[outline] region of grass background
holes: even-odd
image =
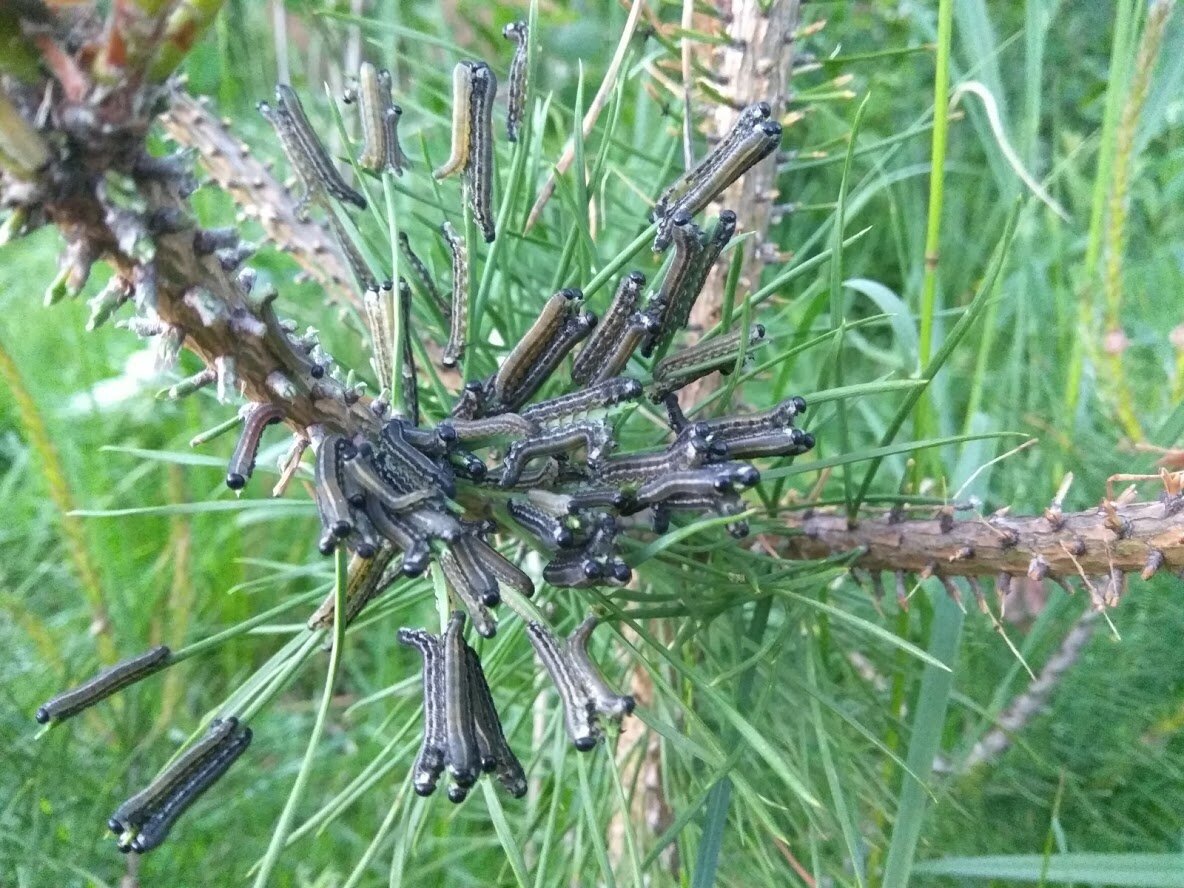
[[[658,700],[626,729],[660,731],[680,872],[673,876],[654,836],[641,832],[607,874],[606,826],[622,806],[611,755],[570,751],[515,620],[483,652],[511,740],[539,787],[525,802],[492,807],[482,792],[462,806],[411,797],[405,777],[418,739],[418,664],[393,642],[396,627],[433,621],[430,590],[413,584],[387,596],[350,631],[336,695],[296,821],[298,846],[281,856],[272,885],[595,884],[879,884],[907,874],[915,846],[915,884],[1007,884],[1058,877],[1076,864],[1078,883],[1181,884],[1170,859],[1118,855],[1180,853],[1184,813],[1184,656],[1175,575],[1137,582],[1054,695],[1052,705],[998,761],[965,776],[933,777],[924,792],[902,767],[933,745],[957,760],[1029,679],[986,618],[961,615],[926,585],[905,614],[886,601],[884,616],[835,566],[786,564],[736,546],[716,529],[658,552],[640,568],[641,590],[615,593],[607,605],[657,635],[632,649],[613,636],[614,680],[637,668],[653,674]],[[87,335],[83,302],[41,309],[39,296],[54,274],[58,237],[50,230],[0,249],[0,491],[9,516],[0,527],[0,885],[118,885],[128,865],[103,833],[109,810],[152,775],[197,723],[299,631],[310,605],[294,609],[37,740],[31,712],[54,691],[93,672],[105,644],[122,657],[161,641],[179,647],[332,583],[332,566],[314,554],[315,516],[305,490],[273,503],[264,467],[238,504],[221,485],[227,439],[192,454],[186,440],[227,415],[210,397],[161,404],[135,337],[110,327]],[[1018,431],[1041,441],[979,475],[967,492],[1024,513],[1044,508],[1066,470],[1077,476],[1066,505],[1094,504],[1109,473],[1150,470],[1154,456],[1129,451],[1130,434],[1170,447],[1183,429],[1181,358],[1168,336],[1180,319],[1184,15],[1172,20],[1132,142],[1126,228],[1117,278],[1103,273],[1112,214],[1090,215],[1123,159],[1105,125],[1108,101],[1122,114],[1145,9],[1131,0],[1091,4],[962,0],[952,6],[951,81],[979,80],[994,98],[1013,152],[1069,213],[1067,223],[1027,194],[976,98],[963,97],[949,128],[933,340],[939,345],[980,287],[1012,206],[1025,197],[998,279],[977,304],[984,314],[927,391],[898,440]],[[904,395],[871,384],[915,376],[920,359],[937,3],[807,4],[803,20],[827,24],[797,44],[819,62],[799,75],[780,198],[798,205],[769,235],[795,266],[817,257],[835,241],[835,204],[846,180],[845,234],[864,233],[842,251],[841,278],[827,260],[808,266],[752,313],[773,335],[772,366],[734,393],[734,405],[760,406],[784,395],[866,384],[810,413],[819,448],[763,492],[806,495],[818,477],[809,462],[848,454],[820,495],[842,500],[845,477],[857,487]],[[541,226],[518,237],[526,211],[603,74],[626,14],[613,3],[540,8],[531,136],[488,292],[488,326],[511,342],[553,286],[584,283],[642,230],[647,197],[679,168],[679,103],[650,85],[644,63],[669,57],[659,40],[636,38],[612,105],[585,144],[589,181],[564,176]],[[499,29],[525,9],[510,5],[386,3],[365,18],[365,56],[395,64],[404,139],[417,171],[399,183],[399,225],[443,277],[446,254],[431,229],[459,205],[456,185],[432,186],[423,172],[447,151],[447,73],[463,48],[505,70],[510,55]],[[248,754],[139,867],[143,884],[237,885],[264,852],[306,747],[328,658],[318,653],[253,725],[257,739]],[[353,21],[343,7],[289,2],[286,37],[276,40],[268,11],[236,0],[189,62],[190,90],[211,95],[258,154],[279,154],[253,103],[272,92],[276,46],[286,46],[295,81],[329,134],[334,120],[320,86]],[[254,263],[281,287],[283,313],[320,328],[330,351],[348,366],[366,366],[356,327],[295,276],[293,262],[265,245]],[[1020,439],[985,438],[917,453],[928,495],[943,497]],[[1038,619],[1007,630],[1037,670],[1082,610],[1084,598],[1054,591]],[[1117,290],[1129,347],[1119,377],[1100,349],[1106,305]],[[550,589],[543,599],[565,626],[600,596]],[[227,224],[235,210],[211,188],[194,200],[206,224]],[[907,471],[904,453],[886,460],[870,489],[891,495]],[[948,698],[939,674],[916,650],[952,659]],[[656,426],[637,416],[627,441],[652,444]],[[378,257],[385,241],[380,219],[359,219]],[[475,347],[472,371],[489,370],[501,348]],[[374,783],[347,807],[335,808],[360,774]],[[143,509],[142,514],[68,518],[69,510]],[[502,195],[511,166],[509,146],[498,143]],[[658,274],[647,247],[627,266]],[[849,167],[845,149],[860,104],[863,110]],[[985,865],[963,860],[978,855],[1027,855]],[[111,620],[97,637],[92,623],[99,602]],[[776,516],[760,516],[755,527],[777,538]],[[678,8],[655,4],[653,15],[674,23]],[[1102,855],[1048,862],[1055,851]],[[1126,404],[1138,429],[1118,426]]]

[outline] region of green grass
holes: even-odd
[[[245,699],[257,670],[284,682],[272,700],[253,682],[255,740],[246,756],[140,865],[141,884],[240,885],[270,849],[271,885],[503,884],[802,885],[849,885],[1172,884],[1184,826],[1184,621],[1173,576],[1138,582],[1112,617],[1119,640],[1101,628],[1050,704],[999,760],[963,777],[929,773],[935,750],[957,760],[1029,679],[985,617],[961,614],[926,585],[905,615],[887,600],[883,616],[837,564],[787,564],[705,522],[635,548],[639,585],[602,595],[547,589],[535,602],[566,627],[597,602],[610,614],[596,647],[614,684],[639,671],[654,684],[654,699],[623,730],[661,737],[660,779],[670,816],[655,830],[634,819],[626,836],[610,824],[641,790],[602,748],[580,757],[564,742],[556,705],[513,618],[481,650],[508,734],[535,787],[522,802],[478,792],[462,806],[414,796],[406,779],[419,727],[418,661],[394,642],[396,627],[437,622],[430,579],[399,584],[349,628],[332,682],[330,657],[302,633],[306,614],[333,584],[333,564],[314,554],[316,516],[300,483],[278,504],[265,499],[281,436],[269,437],[258,475],[240,502],[221,486],[228,436],[190,452],[188,439],[229,412],[205,395],[162,404],[133,336],[112,327],[87,335],[82,301],[40,307],[60,243],[49,230],[0,249],[0,348],[11,357],[53,444],[82,533],[64,532],[54,477],[11,385],[0,391],[0,489],[7,512],[0,530],[0,886],[118,886],[127,866],[102,830],[111,809],[150,777],[226,698]],[[1107,173],[1142,18],[1116,29],[1110,4],[958,2],[946,44],[935,4],[806,4],[805,16],[828,26],[797,45],[820,61],[795,82],[806,116],[787,130],[780,198],[800,205],[771,230],[770,241],[795,256],[736,289],[730,320],[765,323],[773,341],[731,393],[730,405],[757,408],[791,394],[831,390],[808,415],[819,448],[795,464],[766,465],[762,496],[807,495],[830,466],[820,498],[841,504],[895,494],[904,480],[939,500],[1026,435],[1040,443],[987,469],[967,488],[987,509],[1042,510],[1067,469],[1077,476],[1066,507],[1096,504],[1109,473],[1150,470],[1155,456],[1125,451],[1098,356]],[[604,1],[539,11],[532,100],[520,145],[498,144],[499,241],[473,250],[472,296],[481,329],[513,344],[554,284],[585,286],[592,311],[604,309],[622,269],[658,276],[644,202],[680,163],[681,98],[649,91],[641,59],[673,57],[639,35],[595,130],[574,144],[582,162],[562,177],[540,224],[522,235],[523,221],[606,69],[627,11]],[[1179,319],[1184,144],[1179,131],[1184,15],[1176,12],[1140,123],[1122,262],[1127,383],[1148,442],[1172,447],[1183,427],[1181,362],[1167,335]],[[437,161],[446,153],[448,72],[461,51],[489,59],[503,77],[510,53],[499,29],[523,8],[461,4],[462,35],[437,5],[387,1],[363,23],[366,56],[397,65],[402,137],[417,166],[400,180],[367,182],[378,211],[354,218],[382,261],[390,217],[437,272],[449,268],[437,224],[462,224],[456,180],[430,184],[418,147]],[[211,94],[254,150],[278,156],[270,131],[251,106],[272,89],[271,17],[255,4],[238,2],[188,64],[192,91]],[[36,740],[32,711],[58,689],[95,671],[102,643],[127,656],[155,643],[193,645],[222,634],[174,669]],[[311,1],[289,5],[292,77],[332,143],[336,128],[321,85],[353,19]],[[369,367],[354,318],[338,318],[283,254],[265,247],[254,263],[281,288],[281,313],[321,329],[328,350],[346,366]],[[950,64],[950,86],[974,78],[992,92],[1015,152],[1070,215],[1068,224],[1026,192],[973,100],[935,132],[934,43]],[[1039,621],[1006,627],[1027,661],[1039,670],[1084,604],[1055,590]],[[206,224],[232,223],[229,201],[206,188],[194,200]],[[622,450],[658,441],[656,411],[632,418]],[[93,564],[110,627],[92,634],[93,591],[80,563]],[[478,341],[467,358],[475,373],[492,369],[505,346]],[[774,544],[785,530],[754,500],[753,530]],[[851,75],[856,100],[822,100],[838,75]],[[439,417],[446,403],[424,384],[424,411]],[[272,608],[273,617],[240,633],[232,628]],[[934,180],[942,184],[941,212],[931,212]],[[939,136],[945,174],[932,175]],[[302,659],[273,659],[288,644]],[[439,332],[428,312],[415,325]]]

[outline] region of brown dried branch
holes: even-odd
[[[230,132],[228,125],[209,110],[205,101],[179,92],[173,96],[170,107],[160,118],[167,132],[177,143],[197,150],[204,168],[218,185],[229,194],[246,215],[257,219],[275,246],[291,255],[325,290],[329,298],[362,309],[360,298],[350,282],[350,276],[338,250],[325,228],[313,221],[299,219],[293,197],[266,165],[252,154],[249,147]]]
[[[730,104],[716,104],[710,118],[709,137],[718,142],[731,130],[741,109],[760,100],[770,103],[773,118],[786,123],[794,55],[793,36],[799,23],[800,1],[783,0],[764,10],[759,0],[745,0],[731,4],[732,17],[725,32],[729,39],[716,51],[714,69],[718,71]],[[777,191],[778,168],[775,163],[757,164],[720,196],[711,211],[743,208],[744,230],[753,232],[752,244],[738,247],[746,250],[739,283],[740,291],[756,289],[766,260],[763,246],[771,219],[771,206]],[[702,295],[691,310],[690,330],[705,331],[719,323],[729,262],[719,262],[710,274]],[[680,399],[688,405],[698,402],[718,384],[718,376],[713,374],[687,387]]]
[[[1056,652],[1051,656],[1027,690],[1017,696],[995,721],[995,726],[975,744],[964,760],[957,762],[942,759],[935,763],[935,770],[965,774],[981,765],[995,762],[1012,744],[1013,738],[1044,710],[1061,680],[1078,661],[1082,652],[1093,636],[1098,624],[1099,612],[1091,609],[1084,612],[1072,626]]]
[[[1022,516],[998,514],[985,518],[954,520],[951,508],[927,518],[904,518],[893,512],[865,517],[850,525],[844,515],[827,511],[808,512],[785,519],[792,535],[784,542],[784,555],[799,559],[819,559],[846,552],[855,553],[850,565],[868,571],[892,571],[944,577],[989,578],[1028,576],[1034,579],[1103,578],[1101,587],[1092,589],[1108,604],[1114,604],[1122,590],[1122,576],[1137,572],[1148,578],[1160,569],[1184,570],[1184,495],[1166,492],[1158,501],[1127,503],[1107,501],[1095,509],[1069,514],[1052,507],[1042,515]]]
[[[0,179],[0,201],[35,224],[55,224],[67,242],[61,275],[50,292],[50,301],[82,290],[94,261],[106,260],[114,269],[113,302],[133,301],[139,317],[130,326],[142,334],[159,336],[161,364],[170,364],[184,345],[216,373],[220,394],[227,398],[236,390],[250,401],[277,405],[290,426],[303,434],[310,425],[347,433],[375,430],[377,418],[308,354],[311,347],[282,326],[271,305],[274,294],[252,294],[253,272],[237,272],[250,251],[233,231],[205,232],[195,227],[186,200],[192,187],[184,158],[152,158],[145,153],[142,140],[149,126],[148,110],[160,97],[139,96],[135,101],[108,101],[101,110],[63,98],[39,123],[46,145],[69,147],[51,155],[31,181]],[[35,117],[42,88],[10,85],[8,97],[29,122]]]
[[[157,238],[156,253],[157,294],[156,315],[165,323],[184,332],[184,345],[225,376],[226,359],[233,359],[233,372],[242,393],[249,401],[279,405],[288,424],[300,432],[318,423],[333,431],[352,432],[376,429],[376,417],[360,403],[348,404],[345,388],[327,376],[315,377],[313,360],[296,348],[273,311],[268,296],[250,301],[247,287],[238,283],[216,255],[200,256],[194,248],[194,229],[187,229],[177,234]],[[159,187],[146,189],[152,207],[182,210],[184,205]],[[213,316],[203,317],[203,295],[211,296],[210,305],[220,305]],[[115,263],[122,266],[127,258],[115,253]]]

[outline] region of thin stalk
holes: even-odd
[[[938,273],[944,186],[944,170],[948,139],[949,119],[944,110],[947,106],[949,94],[949,76],[953,23],[954,0],[939,0],[934,93],[934,125],[932,135],[930,161],[931,168],[923,277],[920,310],[919,357],[922,371],[928,367],[932,354],[934,331],[934,317],[937,305]],[[916,420],[918,437],[928,437],[934,425],[929,398],[923,398],[918,405]]]
[[[113,663],[118,658],[113,640],[104,593],[84,529],[76,514],[76,508],[59,454],[36,402],[25,385],[17,363],[0,343],[0,377],[15,403],[17,415],[29,444],[40,460],[50,498],[57,510],[62,531],[68,543],[66,548],[89,606],[100,660],[104,663]]]
[[[392,409],[398,411],[403,403],[402,380],[402,367],[404,355],[403,341],[406,333],[403,329],[402,314],[399,308],[400,292],[400,251],[398,247],[398,224],[393,187],[394,174],[388,170],[382,174],[382,179],[386,208],[389,243],[391,256],[392,305],[390,306],[391,326],[391,378],[389,382]]]
[[[846,203],[854,149],[864,114],[870,98],[870,94],[864,98],[857,110],[850,135],[837,201],[831,248],[832,252],[829,281],[831,326],[838,331],[834,344],[833,386],[843,387],[843,352],[845,325],[843,291],[843,241],[846,216]],[[851,447],[846,403],[840,401],[837,406],[838,445],[842,452],[850,452]],[[842,479],[848,515],[853,518],[852,479],[849,472],[844,471]]]
[[[1123,358],[1125,339],[1122,329],[1122,307],[1124,296],[1123,265],[1126,247],[1126,231],[1130,197],[1132,169],[1138,157],[1136,138],[1164,34],[1174,4],[1173,0],[1159,0],[1151,5],[1138,50],[1134,72],[1115,140],[1115,152],[1105,240],[1106,261],[1103,282],[1105,301],[1103,332],[1108,344],[1103,357],[1109,368],[1105,378],[1113,409],[1127,437],[1136,442],[1143,440],[1141,424],[1132,405],[1135,401],[1126,378]]]
[[[218,646],[223,642],[247,633],[253,628],[268,623],[275,617],[299,605],[313,602],[324,594],[324,587],[318,587],[301,595],[288,600],[268,610],[208,637],[174,651],[170,657],[170,662],[174,664],[198,655]]]
[[[325,726],[344,644],[346,620],[334,618],[333,644],[322,698],[302,763],[291,790],[254,883],[254,888],[264,888],[268,881],[280,855],[293,822],[296,809],[311,773],[314,756]],[[339,618],[345,611],[345,593],[348,583],[347,554],[344,547],[339,547],[335,557],[335,611]]]
[[[1122,101],[1125,95],[1133,27],[1136,19],[1135,0],[1118,0],[1114,18],[1115,26],[1110,55],[1110,65],[1107,80],[1107,94],[1091,205],[1090,224],[1081,276],[1077,287],[1082,303],[1080,315],[1082,323],[1077,335],[1073,337],[1065,391],[1066,418],[1073,427],[1080,398],[1086,348],[1093,325],[1090,315],[1092,308],[1088,303],[1087,295],[1096,284],[1103,239],[1106,202],[1110,189],[1115,150],[1117,126],[1121,117]]]
[[[949,669],[927,664],[924,668],[913,721],[912,734],[906,761],[911,774],[904,774],[897,804],[897,812],[884,870],[880,883],[885,888],[908,885],[925,812],[928,789],[922,781],[927,780],[932,771],[932,765],[939,748],[953,681],[952,667],[957,657],[964,615],[963,610],[946,595],[934,595],[935,613],[928,652]]]
[[[704,824],[703,837],[696,860],[693,876],[695,886],[709,886],[714,884],[722,845],[722,838],[726,825],[733,787],[732,777],[725,774],[709,790],[706,800],[707,818]],[[759,647],[767,628],[772,604],[772,597],[768,596],[756,601],[746,639],[751,645]],[[758,664],[754,662],[740,677],[737,690],[737,704],[740,709],[746,709],[750,701]],[[738,731],[732,729],[725,736],[725,743],[734,743],[737,750],[743,746]]]

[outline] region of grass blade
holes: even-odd
[[[344,644],[346,621],[340,618],[334,620],[333,643],[322,697],[308,742],[305,754],[286,803],[278,821],[254,883],[254,888],[264,888],[271,876],[292,825],[296,809],[308,780],[317,748],[325,726]],[[347,552],[343,546],[336,551],[335,613],[339,616],[344,614],[345,595],[347,584]]]
[[[939,748],[953,677],[948,665],[944,669],[928,664],[924,669],[916,706],[908,752],[906,759],[911,773],[917,776],[904,775],[897,803],[896,816],[881,882],[884,887],[910,885],[910,875],[926,809],[927,787],[921,782],[931,774],[933,762]],[[964,613],[947,595],[934,595],[934,617],[929,648],[930,655],[945,664],[952,664],[958,651]]]

